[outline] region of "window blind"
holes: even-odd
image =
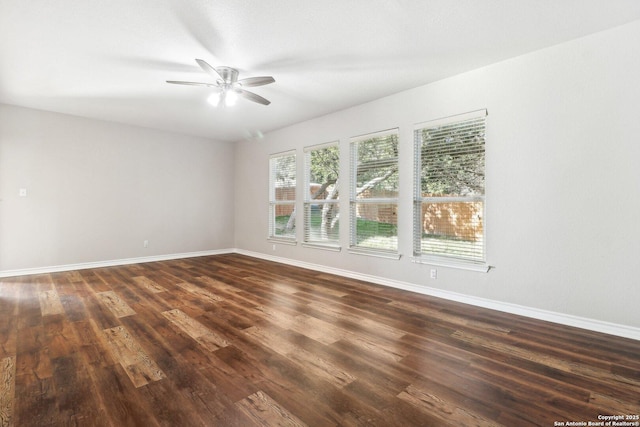
[[[367,253],[397,253],[398,247],[397,219],[398,195],[399,191],[398,180],[398,130],[394,129],[386,131],[351,138],[351,160],[350,219],[350,250],[362,250]]]
[[[417,125],[414,131],[415,168],[414,223],[414,255],[444,257],[462,261],[483,263],[485,259],[485,142],[486,109],[464,115]]]
[[[305,160],[304,223],[304,243],[325,245],[339,247],[339,148],[337,142],[330,143],[304,148]]]
[[[270,171],[269,182],[270,189],[269,204],[269,237],[278,239],[289,240],[295,240],[296,204],[296,156],[295,151],[270,155],[269,166]]]

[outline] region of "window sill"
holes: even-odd
[[[281,244],[294,246],[297,245],[297,241],[292,239],[288,239],[273,237],[269,237],[267,240],[270,242]]]
[[[377,251],[375,250],[360,248],[355,248],[353,247],[348,249],[348,252],[352,254],[370,256],[388,259],[393,259],[398,260],[401,258],[401,254],[394,252]]]
[[[416,256],[411,259],[413,263],[430,265],[435,266],[439,266],[465,270],[486,273],[493,267],[483,262],[477,262],[437,257]]]
[[[341,246],[334,245],[321,243],[307,242],[301,244],[304,247],[318,249],[330,251],[339,252],[341,251]]]

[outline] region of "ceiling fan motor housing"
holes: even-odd
[[[220,76],[226,84],[231,84],[237,82],[239,73],[237,69],[229,67],[218,67],[214,69]]]

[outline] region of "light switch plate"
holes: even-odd
[[[27,189],[25,188],[20,188],[19,191],[19,196],[22,197],[27,197]]]

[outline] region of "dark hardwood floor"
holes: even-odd
[[[242,426],[264,425],[353,426],[557,426],[569,422],[608,422],[601,416],[626,415],[629,425],[637,425],[640,412],[640,342],[529,319],[239,255],[224,255],[189,259],[1,279],[0,284],[0,426],[78,425],[83,426]]]

